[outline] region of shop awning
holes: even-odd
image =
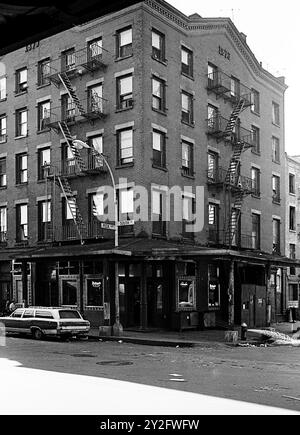
[[[256,251],[244,251],[224,249],[219,249],[203,247],[190,243],[182,243],[175,241],[162,240],[158,239],[134,238],[120,238],[119,247],[115,249],[113,240],[102,241],[96,244],[78,245],[70,245],[46,247],[37,248],[10,256],[14,259],[32,261],[41,259],[56,258],[78,258],[100,256],[115,257],[119,256],[124,257],[131,257],[142,258],[148,260],[155,260],[195,259],[199,257],[222,261],[227,260],[232,260],[244,263],[266,265],[284,267],[300,267],[300,260],[295,260],[282,256]]]

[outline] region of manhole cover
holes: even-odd
[[[77,357],[90,358],[94,358],[95,356],[96,355],[84,354],[73,354],[70,356]]]
[[[102,365],[119,366],[131,365],[134,363],[130,361],[118,360],[120,361],[103,361],[95,363],[98,365]]]

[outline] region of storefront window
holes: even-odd
[[[103,284],[103,280],[101,279],[87,279],[87,305],[90,306],[102,306],[104,305]]]
[[[119,277],[125,277],[125,264],[123,263],[119,263],[118,268],[118,273]]]
[[[219,273],[219,269],[216,265],[210,264],[208,266],[208,297],[209,307],[212,308],[219,308],[220,306],[220,294]]]
[[[141,275],[141,265],[139,264],[130,264],[129,267],[129,277],[140,277]]]
[[[62,283],[62,305],[66,305],[75,306],[77,305],[77,281],[75,280],[63,280]]]
[[[196,279],[183,277],[178,279],[178,300],[179,308],[191,308],[195,307],[195,280]]]

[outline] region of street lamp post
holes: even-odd
[[[114,232],[114,247],[118,248],[119,244],[118,233],[118,207],[117,192],[115,180],[112,170],[107,160],[104,155],[86,143],[82,141],[78,140],[73,140],[73,145],[78,149],[84,148],[92,150],[103,160],[107,167],[112,181],[114,196],[114,215],[115,219]],[[123,328],[120,322],[120,314],[119,291],[119,283],[118,260],[115,263],[115,322],[113,326],[113,335],[118,336],[122,335],[123,331]]]

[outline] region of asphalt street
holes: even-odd
[[[175,348],[156,346],[138,345],[120,342],[103,342],[96,340],[63,342],[55,340],[36,341],[30,338],[7,337],[5,346],[0,346],[0,364],[6,362],[15,366],[8,376],[17,377],[24,368],[28,374],[31,369],[35,375],[40,373],[57,374],[62,379],[64,374],[89,377],[93,379],[119,381],[130,383],[129,385],[158,387],[174,395],[176,390],[215,398],[232,399],[236,401],[275,407],[279,413],[283,410],[292,410],[300,412],[300,349],[291,347],[234,347],[221,343],[208,343],[192,348]],[[5,399],[5,389],[11,388],[11,382],[5,383],[5,370],[0,370],[1,396],[0,411]],[[215,414],[222,412],[221,403],[216,402]],[[159,395],[159,389],[153,391]],[[118,409],[113,409],[114,413],[118,413]],[[146,409],[141,410],[144,414]]]

